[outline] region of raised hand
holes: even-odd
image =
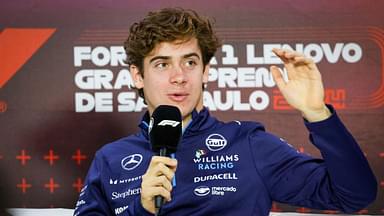
[[[320,121],[328,118],[331,114],[329,110],[325,105],[324,100],[324,90],[321,75],[316,65],[311,58],[306,57],[301,53],[284,49],[273,49],[273,51],[283,62],[288,74],[288,81],[284,80],[280,69],[275,66],[271,66],[270,69],[273,77],[282,94],[290,105],[301,112],[304,118],[311,122]]]

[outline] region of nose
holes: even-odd
[[[170,78],[170,82],[173,84],[179,85],[183,84],[187,82],[187,77],[185,73],[181,67],[174,67],[171,73]]]

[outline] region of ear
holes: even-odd
[[[208,84],[208,80],[209,74],[210,64],[207,64],[204,68],[203,74],[203,78],[202,82],[206,84],[207,82]]]
[[[132,78],[134,86],[138,89],[140,89],[144,87],[143,77],[141,73],[140,72],[139,68],[135,65],[130,65],[130,74]]]

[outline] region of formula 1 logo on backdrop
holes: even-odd
[[[19,70],[37,51],[52,35],[57,29],[51,28],[5,28],[0,34],[0,88],[2,88]]]

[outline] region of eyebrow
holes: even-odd
[[[152,58],[149,61],[149,63],[153,63],[152,62],[157,60],[160,59],[167,60],[171,58],[170,56],[156,56]],[[181,57],[186,58],[193,57],[193,56],[198,58],[199,60],[200,58],[200,56],[196,53],[189,53],[184,55]]]
[[[200,56],[196,53],[191,53],[184,55],[183,58],[187,58],[195,56],[196,57],[199,59],[200,59]]]

